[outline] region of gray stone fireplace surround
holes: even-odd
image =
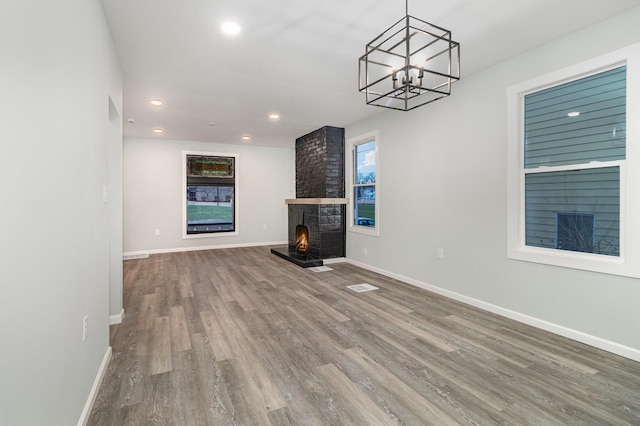
[[[322,265],[322,259],[345,257],[346,207],[344,169],[345,153],[344,128],[325,126],[296,140],[295,168],[296,172],[296,199],[284,200],[288,206],[288,247],[271,249],[273,253],[304,267]],[[297,253],[295,245],[297,225],[306,225],[309,233],[309,254]]]

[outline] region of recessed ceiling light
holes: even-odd
[[[133,118],[129,118],[127,121],[132,124],[133,124],[137,121]]]
[[[161,128],[155,128],[154,127],[153,132],[156,135],[160,135],[164,134],[165,130]]]
[[[580,112],[578,111],[572,111],[574,112],[569,112],[567,115],[567,116],[572,117],[576,117],[580,115]]]
[[[251,136],[249,135],[244,135],[240,138],[244,141],[247,142],[252,140]]]
[[[269,119],[272,121],[279,121],[281,117],[280,114],[276,113],[273,113],[269,115]]]
[[[235,36],[241,32],[241,27],[237,22],[231,21],[227,21],[223,23],[222,22],[221,28],[222,32],[227,35],[231,36]]]
[[[163,106],[164,104],[164,102],[160,99],[151,99],[149,102],[150,105],[157,107]]]
[[[217,124],[214,122],[208,122],[207,124],[210,126],[214,126]]]

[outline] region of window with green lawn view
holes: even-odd
[[[369,139],[353,145],[353,207],[353,225],[368,228],[376,228],[376,143],[375,139]]]
[[[186,188],[186,235],[232,233],[236,231],[236,222],[235,201],[236,195],[235,164],[236,160],[235,156],[195,154],[185,153]]]

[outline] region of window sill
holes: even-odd
[[[542,264],[546,265],[614,275],[633,277],[640,277],[640,271],[638,267],[630,265],[622,256],[618,257],[561,250],[526,246],[508,250],[507,258],[511,260],[516,260]]]
[[[237,230],[233,232],[221,232],[207,233],[189,234],[185,234],[183,233],[182,239],[191,239],[214,238],[227,237],[234,236],[238,236],[239,232]]]
[[[379,235],[379,229],[377,228],[371,228],[359,226],[350,226],[348,229],[349,232],[367,235],[378,237]]]

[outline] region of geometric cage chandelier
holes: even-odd
[[[450,95],[452,82],[460,80],[460,44],[452,40],[450,31],[434,25],[409,15],[408,10],[408,0],[406,0],[406,16],[393,25],[366,45],[366,53],[359,58],[359,91],[366,93],[366,104],[405,111],[410,110]]]

